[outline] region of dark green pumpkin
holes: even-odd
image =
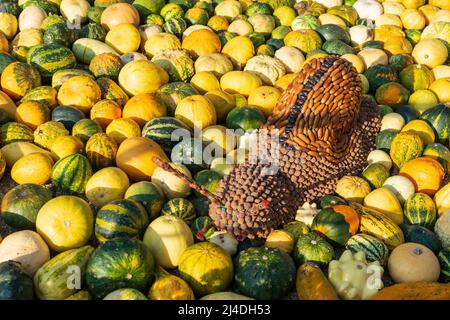
[[[338,39],[333,39],[335,40],[329,40],[324,43],[322,47],[322,49],[326,51],[328,54],[341,56],[345,54],[353,54],[353,48],[349,45],[342,41]]]
[[[1,204],[1,211],[4,222],[13,228],[18,229],[27,229],[34,230],[37,215],[41,207],[52,198],[52,193],[46,188],[40,185],[32,184],[23,184],[15,187],[10,190],[3,196]]]
[[[231,110],[228,114],[226,118],[226,124],[227,128],[234,129],[241,129],[246,132],[251,131],[255,129],[259,129],[266,121],[266,119],[262,111],[256,108],[248,107],[236,107]]]
[[[347,203],[345,200],[337,196],[324,196],[320,198],[318,203],[320,208],[324,209],[335,205],[346,205]]]
[[[273,9],[266,3],[258,2],[254,2],[246,8],[245,13],[248,17],[249,17],[254,14],[259,13],[257,14],[270,15],[273,13]]]
[[[384,43],[382,41],[374,40],[370,40],[362,44],[362,48],[371,48],[383,50],[384,46]]]
[[[296,263],[298,265],[302,264],[309,261],[324,266],[328,264],[334,257],[334,250],[332,246],[317,234],[313,232],[303,236],[300,236],[294,248],[293,256]]]
[[[432,198],[428,195],[424,193],[416,193],[407,199],[404,205],[404,212],[405,222],[409,224],[422,226],[427,228],[432,229],[436,220],[437,215],[437,211],[436,206]]]
[[[278,299],[287,294],[294,284],[296,271],[294,262],[289,255],[277,248],[269,248],[261,246],[262,247],[253,247],[240,252],[235,259],[234,263],[235,267],[235,288],[238,293],[260,300],[267,300]]]
[[[86,154],[93,168],[97,170],[108,167],[112,167],[115,166],[115,160],[118,148],[117,144],[114,139],[110,137],[105,133],[97,133],[90,137],[86,144]]]
[[[252,42],[255,48],[256,48],[264,44],[265,42],[265,38],[263,34],[261,33],[256,32],[252,32],[246,35]]]
[[[142,136],[149,138],[158,143],[162,147],[164,151],[170,153],[172,149],[183,137],[192,135],[191,134],[189,127],[181,121],[173,117],[166,116],[164,117],[154,118],[146,123],[142,130]]]
[[[205,188],[211,193],[215,194],[222,178],[222,176],[218,173],[214,171],[210,170],[203,170],[195,174],[194,179],[197,183]],[[193,192],[198,196],[202,195],[196,191]]]
[[[426,120],[434,129],[437,134],[439,141],[445,145],[449,143],[448,142],[450,137],[450,103],[443,103],[435,106],[423,112],[420,119]]]
[[[3,124],[0,128],[0,142],[2,146],[6,145],[10,143],[22,141],[30,142],[33,143],[34,139],[33,131],[29,127],[24,124],[15,122],[10,122]]]
[[[411,55],[405,54],[398,54],[396,55],[392,55],[389,59],[389,64],[398,72],[399,72],[408,66],[414,64],[414,60]]]
[[[380,132],[377,136],[375,140],[376,148],[384,151],[387,152],[390,150],[392,141],[399,131],[395,129],[385,129]]]
[[[92,175],[92,168],[87,158],[82,155],[77,153],[65,157],[57,161],[53,167],[52,172],[52,180],[55,186],[62,190],[72,192],[76,194],[83,194],[88,180]]]
[[[125,238],[119,238],[104,243],[95,250],[89,260],[86,269],[86,283],[89,290],[95,297],[102,298],[112,291],[122,288],[133,288],[142,292],[146,292],[154,279],[154,272],[155,264],[154,259],[150,251],[140,240]]]
[[[391,82],[399,82],[399,77],[394,68],[388,65],[377,64],[377,65],[372,66],[367,69],[364,74],[369,82],[371,92],[375,93],[378,88],[382,85]]]
[[[370,235],[361,233],[353,236],[347,241],[346,245],[346,249],[350,250],[354,254],[358,252],[364,252],[366,256],[367,261],[370,262],[379,261],[381,265],[386,265],[389,257],[389,250],[387,246],[380,240]]]
[[[395,112],[399,114],[404,118],[405,122],[406,123],[407,123],[413,120],[419,119],[420,115],[417,110],[412,107],[408,105],[403,105],[395,108]]]
[[[113,239],[123,237],[136,238],[140,238],[145,230],[149,223],[149,217],[144,207],[139,202],[127,199],[113,201],[103,206],[97,213],[95,224],[95,235],[98,241],[102,243]]]
[[[28,53],[27,63],[30,64],[38,70],[44,79],[50,79],[54,73],[60,70],[74,68],[76,65],[76,60],[75,56],[72,51],[60,44],[44,44],[32,47]]]
[[[182,219],[185,223],[189,225],[193,222],[196,217],[195,209],[191,202],[186,199],[182,198],[175,198],[171,199],[163,205],[161,212],[162,215],[173,215],[178,217]]]
[[[0,264],[0,300],[33,300],[34,296],[33,289],[33,281],[31,277],[24,271],[20,263],[13,261],[6,261],[1,263]]]
[[[311,226],[311,230],[317,233],[326,237],[331,243],[336,244],[342,246],[346,243],[351,236],[349,223],[345,220],[344,216],[336,212],[331,208],[327,208],[322,210],[315,216]]]
[[[52,121],[55,121],[63,123],[63,124],[67,130],[71,131],[74,125],[79,121],[86,118],[83,112],[76,108],[71,106],[59,106],[52,110],[52,114],[51,115]]]
[[[98,133],[102,133],[103,131],[99,124],[93,120],[89,119],[81,119],[74,124],[72,128],[72,135],[77,137],[84,143],[86,143],[93,135]]]
[[[417,225],[413,225],[401,224],[400,227],[404,234],[405,242],[412,242],[421,244],[427,247],[436,254],[442,249],[442,244],[438,237],[435,233],[424,227]]]
[[[309,233],[310,231],[309,227],[304,223],[296,220],[291,222],[284,225],[283,226],[283,230],[284,230],[290,233],[294,238],[295,242],[302,236],[303,236]]]
[[[380,115],[381,118],[385,116],[387,114],[392,113],[394,112],[393,108],[387,105],[379,105]]]
[[[145,208],[150,218],[150,221],[156,218],[160,214],[162,206],[165,200],[165,196],[161,188],[156,184],[152,182],[146,181],[142,181],[133,184],[129,187],[125,193],[125,199],[129,199],[137,201],[142,204]]]
[[[323,41],[340,40],[346,44],[350,44],[351,40],[349,32],[341,27],[337,25],[333,24],[325,24],[316,28],[315,31],[319,33],[319,34],[323,40]]]
[[[281,39],[277,39],[271,38],[266,41],[266,44],[272,48],[275,51],[279,49],[284,46],[284,41]]]
[[[440,264],[441,270],[441,277],[443,282],[450,282],[450,247],[448,247],[441,250],[438,255],[438,259]]]

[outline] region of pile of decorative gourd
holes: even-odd
[[[0,144],[1,185],[12,185],[2,197],[0,221],[15,230],[0,242],[0,299],[281,299],[295,290],[298,299],[450,299],[450,227],[450,149],[450,68],[448,61],[450,46],[450,4],[448,0],[322,0],[314,1],[276,0],[134,0],[8,0],[0,2]],[[337,183],[336,193],[299,208],[296,220],[271,233],[267,239],[237,241],[232,235],[214,229],[208,216],[208,200],[171,174],[159,168],[149,159],[158,155],[213,193],[233,165],[224,163],[224,155],[235,163],[246,158],[239,152],[248,148],[248,135],[227,142],[226,129],[241,129],[247,133],[262,126],[285,88],[307,60],[327,54],[339,55],[351,62],[360,74],[365,93],[375,98],[383,115],[381,130],[362,177],[345,177]],[[207,146],[223,154],[210,162],[202,161],[201,154]],[[174,132],[187,134],[181,141],[170,139]],[[203,129],[200,137],[193,137],[194,126]]]

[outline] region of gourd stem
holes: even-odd
[[[219,198],[215,195],[211,193],[202,186],[197,183],[193,180],[178,170],[174,168],[173,168],[166,162],[155,156],[152,159],[155,164],[159,167],[168,172],[169,172],[185,182],[186,183],[193,189],[209,199],[210,201],[218,204],[221,205],[221,202]]]

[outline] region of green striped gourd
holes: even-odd
[[[351,203],[350,206],[359,214],[361,219],[360,224],[360,232],[362,233],[371,235],[382,241],[387,245],[390,250],[401,244],[405,242],[404,236],[403,232],[400,227],[396,224],[389,218],[381,213],[372,209],[365,207],[357,203]]]
[[[104,206],[98,211],[95,223],[95,234],[98,241],[102,243],[112,239],[122,237],[139,238],[143,233],[149,223],[149,219],[144,207],[139,202],[132,200],[115,200]]]
[[[450,103],[443,103],[435,106],[423,112],[421,116],[421,119],[425,120],[433,127],[437,134],[440,142],[447,145],[450,137]]]
[[[8,122],[0,127],[0,142],[2,146],[15,142],[24,141],[29,142],[33,142],[34,138],[33,131],[29,127],[24,124],[19,123],[15,122]]]
[[[419,225],[431,229],[436,221],[437,211],[436,206],[432,198],[428,195],[424,193],[416,193],[407,199],[404,206],[404,212],[405,222],[414,225]]]
[[[450,282],[450,247],[448,247],[441,250],[438,255],[438,259],[440,264],[441,270],[441,274],[442,280],[446,282]]]
[[[125,193],[125,199],[135,200],[142,204],[145,208],[151,220],[152,220],[158,216],[165,200],[165,195],[161,188],[156,184],[152,182],[146,181],[143,181],[132,184]]]
[[[195,74],[194,63],[187,51],[183,50],[175,49],[168,49],[161,52],[156,53],[153,57],[151,61],[157,64],[165,70],[168,74],[171,81],[187,81]]]
[[[108,167],[115,166],[115,160],[118,148],[116,142],[105,133],[97,133],[90,137],[86,144],[86,154],[93,168],[97,170]]]
[[[177,37],[181,37],[184,31],[186,30],[187,26],[186,22],[183,18],[175,17],[174,17],[169,19],[163,24],[163,28],[164,32],[176,35]]]
[[[165,203],[162,208],[161,213],[163,215],[172,215],[176,216],[180,218],[189,225],[194,221],[196,215],[194,207],[191,202],[186,199],[182,198],[174,198]]]
[[[308,261],[321,265],[327,265],[334,257],[334,251],[333,247],[316,233],[310,233],[300,237],[296,243],[294,250],[294,261],[299,265],[300,265]]]
[[[57,161],[53,167],[52,172],[52,180],[55,186],[65,191],[69,191],[78,194],[83,194],[88,180],[92,175],[92,168],[87,158],[80,154],[72,154]]]
[[[124,91],[117,83],[110,79],[105,77],[101,77],[96,80],[96,81],[99,86],[101,90],[102,99],[114,100],[116,102],[121,106],[125,105],[129,98],[127,94]]]
[[[72,128],[72,135],[77,137],[85,144],[94,134],[98,133],[102,133],[103,131],[101,127],[98,123],[93,120],[89,119],[82,119],[75,123]]]
[[[173,115],[177,105],[179,101],[189,96],[199,94],[197,90],[187,83],[181,82],[172,82],[162,86],[157,90],[156,94],[164,103],[167,107],[169,115]]]
[[[69,277],[73,278],[74,272],[81,271],[81,279],[84,279],[85,270],[89,258],[94,250],[92,246],[88,245],[75,249],[71,249],[57,255],[40,267],[34,276],[34,286],[37,297],[42,300],[59,300],[67,298],[76,292],[77,290],[75,286],[68,286]],[[80,269],[75,269],[74,267],[78,267]],[[68,272],[72,269],[72,273]]]
[[[53,74],[57,71],[65,69],[70,69],[76,67],[76,60],[75,56],[70,49],[61,45],[57,44],[43,44],[31,48],[28,54],[27,62],[33,66],[37,68],[43,78],[51,78]]]
[[[400,168],[406,163],[411,160],[421,156],[423,149],[423,142],[417,134],[409,132],[399,132],[393,139],[391,144],[390,155],[394,163]]]
[[[387,263],[389,255],[389,250],[387,246],[383,242],[372,236],[367,234],[356,234],[350,238],[346,244],[346,248],[354,253],[359,252],[364,252],[366,256],[367,262],[379,261],[381,265],[385,265]]]
[[[190,129],[181,121],[173,117],[166,116],[164,117],[155,118],[146,123],[142,130],[142,136],[146,137],[151,139],[157,143],[162,147],[165,152],[170,152],[174,146],[175,146],[184,135],[190,135]],[[174,139],[178,135],[180,139]],[[174,137],[171,135],[174,134]]]
[[[98,247],[94,252],[89,260],[86,270],[86,282],[89,290],[96,298],[102,298],[115,290],[122,288],[133,288],[142,291],[147,290],[154,279],[154,272],[155,264],[154,259],[149,249],[140,241],[136,239],[122,238],[119,238],[105,242]]]
[[[40,185],[32,184],[23,184],[15,187],[10,190],[3,196],[1,204],[1,212],[4,222],[15,229],[29,229],[34,230],[36,226],[35,225],[37,215],[41,207],[52,198],[52,193],[46,188]]]

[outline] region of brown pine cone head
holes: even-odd
[[[209,213],[216,227],[221,230],[225,230],[233,234],[240,240],[267,237],[269,233],[287,222],[294,220],[296,211],[301,202],[295,186],[287,176],[276,170],[272,172],[270,164],[259,162],[255,163],[247,162],[237,166],[222,180],[216,193],[221,200],[222,204],[211,203]]]

